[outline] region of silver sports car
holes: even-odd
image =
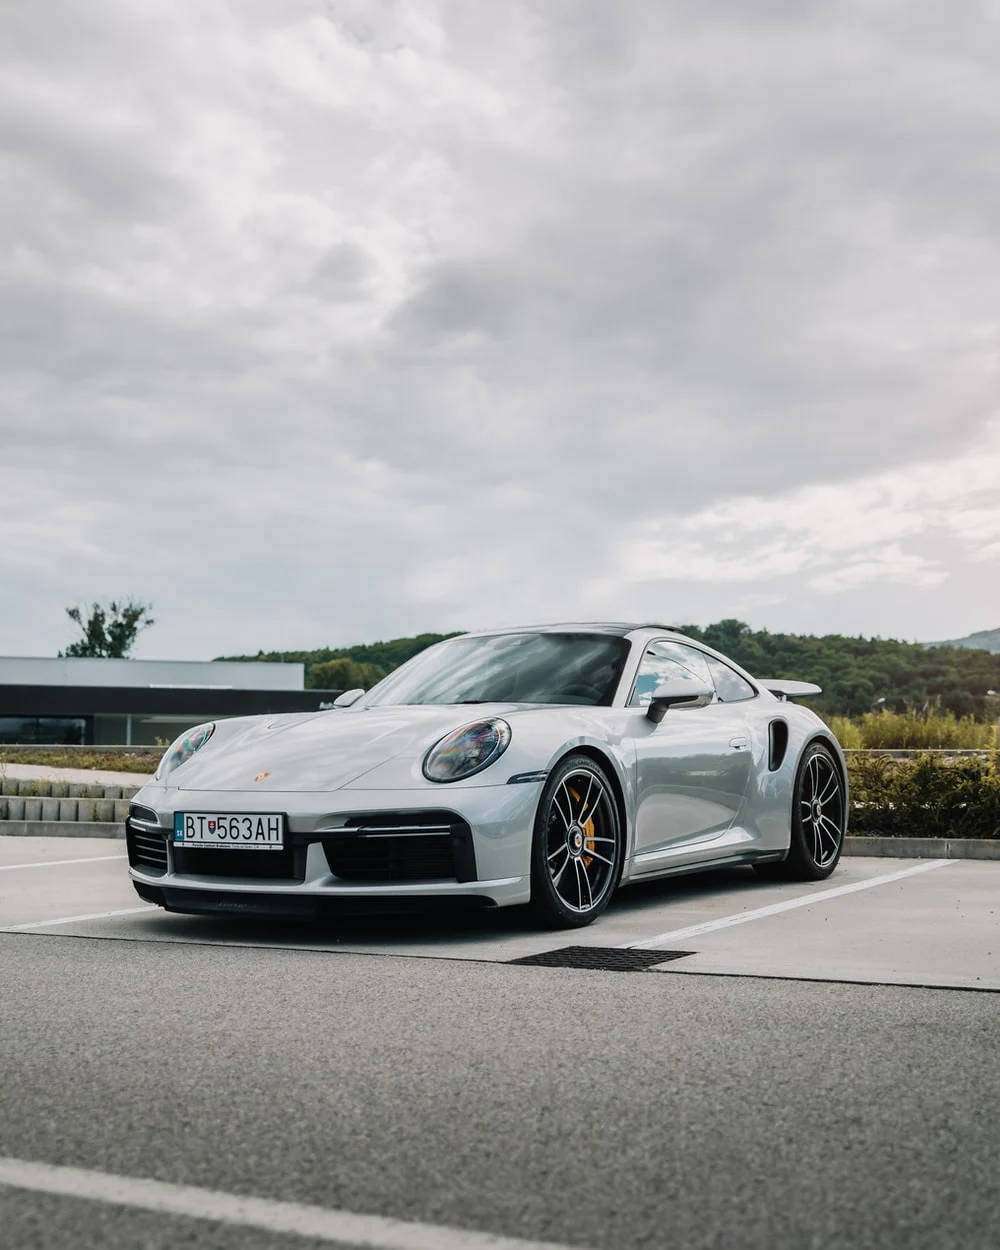
[[[820,692],[805,682],[759,680],[708,647],[659,625],[567,624],[462,635],[425,650],[368,691],[348,691],[326,712],[222,720],[192,729],[169,747],[154,778],[135,797],[126,826],[130,874],[140,897],[176,912],[305,915],[374,903],[394,909],[414,903],[529,904],[552,926],[579,927],[596,919],[622,884],[718,866],[748,864],[768,875],[818,880],[831,874],[841,853],[848,809],[847,776],[841,749],[824,721],[789,698]]]

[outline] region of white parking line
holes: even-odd
[[[169,1214],[261,1229],[276,1234],[288,1234],[367,1247],[373,1250],[569,1250],[555,1243],[523,1240],[465,1229],[341,1211],[308,1204],[237,1195],[190,1186],[0,1156],[0,1185]]]
[[[82,857],[57,861],[44,861],[5,865],[0,866],[0,871],[5,871],[18,869],[46,867],[124,859],[128,857],[124,854],[90,857]]]
[[[863,881],[837,887],[798,897],[768,906],[673,930],[649,938],[619,944],[619,948],[631,949],[656,948],[663,943],[687,939],[717,930],[742,924],[837,897],[872,888],[918,874],[959,862],[951,859],[926,860],[917,865]]]
[[[138,907],[56,918],[22,924],[0,927],[0,932],[16,932],[72,923],[140,913],[159,910],[155,905],[146,905]]]

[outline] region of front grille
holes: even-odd
[[[287,846],[281,850],[259,850],[231,849],[227,847],[195,847],[174,845],[174,874],[289,881],[303,881],[305,873],[306,847]]]
[[[150,875],[161,875],[165,873],[168,865],[166,843],[167,831],[141,828],[128,819],[125,826],[127,852],[130,866]]]
[[[359,815],[347,820],[344,833],[323,835],[322,842],[331,873],[338,878],[358,883],[398,883],[441,880],[464,882],[477,880],[471,830],[467,823],[455,814],[447,811],[408,811]]]

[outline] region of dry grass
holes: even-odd
[[[855,719],[836,715],[828,720],[830,725],[844,749],[903,749],[922,750],[947,748],[988,750],[1000,748],[1000,727],[994,724],[978,722],[971,718],[960,718],[948,713],[900,713],[881,711],[867,713]]]
[[[148,750],[137,748],[134,752],[102,751],[97,747],[92,751],[69,751],[54,747],[39,746],[25,749],[0,751],[0,770],[6,764],[27,764],[48,767],[154,774],[162,755],[162,751],[159,747]]]

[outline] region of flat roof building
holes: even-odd
[[[246,661],[186,661],[85,658],[0,657],[0,743],[25,743],[152,746],[169,743],[186,728],[205,720],[239,715],[320,710],[341,692],[304,689],[304,664]]]

